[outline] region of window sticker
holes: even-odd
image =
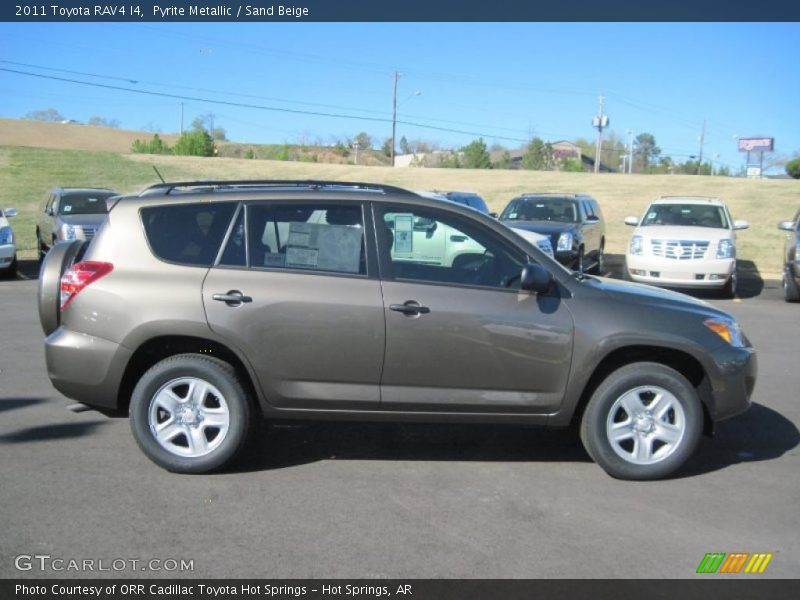
[[[509,215],[509,219],[515,219],[518,217],[518,213],[517,212],[513,212]]]
[[[68,213],[72,211],[72,206],[70,205],[64,205],[62,210],[63,210],[64,213]]]
[[[293,247],[288,247],[286,253],[286,265],[309,268],[317,267],[318,263],[319,251],[316,249]]]
[[[285,266],[286,256],[282,254],[278,253],[269,252],[265,254],[264,261],[264,266],[278,266],[280,267]]]
[[[656,218],[657,217],[657,213],[655,212],[649,212],[646,218],[651,220]]]
[[[399,256],[410,257],[413,253],[413,226],[414,218],[413,214],[399,214],[395,215],[394,226],[394,255]]]
[[[341,272],[356,273],[360,272],[360,266],[363,231],[360,226],[322,224],[290,222],[285,262],[287,267],[312,268]]]

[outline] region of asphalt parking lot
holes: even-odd
[[[783,303],[778,282],[769,281],[749,286],[742,300],[709,300],[738,317],[759,353],[759,378],[750,412],[719,425],[714,440],[704,439],[688,467],[672,480],[643,483],[615,481],[589,460],[574,430],[549,431],[509,426],[307,424],[269,428],[236,471],[207,477],[171,475],[149,462],[134,443],[126,419],[111,419],[94,412],[74,414],[65,409],[70,402],[52,388],[46,375],[36,303],[36,280],[0,281],[0,482],[0,577],[74,576],[79,574],[15,570],[14,556],[42,554],[69,559],[194,559],[193,573],[122,571],[123,576],[273,577],[440,577],[444,578],[633,577],[691,577],[706,552],[771,552],[775,555],[763,577],[800,576],[800,487],[797,425],[800,421],[799,306]]]

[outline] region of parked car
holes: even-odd
[[[787,232],[784,248],[783,265],[783,279],[782,281],[786,302],[800,302],[800,210],[798,210],[792,221],[784,221],[778,224],[779,229]]]
[[[106,220],[106,200],[118,193],[106,188],[54,188],[48,195],[37,220],[36,231],[40,261],[57,241],[91,240],[98,229]]]
[[[17,269],[16,242],[13,230],[8,219],[17,216],[17,210],[13,208],[8,208],[4,210],[0,210],[0,274],[12,278],[16,277]]]
[[[736,264],[736,231],[749,228],[747,221],[734,221],[726,205],[720,199],[705,197],[660,197],[651,203],[641,218],[632,216],[625,219],[627,225],[636,227],[626,254],[626,267],[629,278],[637,282],[666,286],[692,288],[719,289],[724,297],[731,298],[735,296],[738,279]]]
[[[747,410],[756,377],[756,354],[732,315],[679,293],[572,273],[498,221],[458,204],[433,200],[390,186],[313,182],[206,182],[155,185],[138,195],[110,202],[109,220],[90,244],[80,241],[59,244],[46,256],[39,282],[39,305],[48,375],[62,394],[103,411],[128,411],[134,437],[145,454],[158,465],[175,472],[203,473],[229,465],[254,431],[253,424],[262,418],[505,423],[563,426],[580,419],[580,434],[590,456],[613,477],[651,480],[674,473],[694,451],[702,431],[712,423]],[[446,230],[449,239],[472,248],[470,260],[442,260],[419,251],[415,223],[426,223],[426,233]]]
[[[507,225],[549,236],[557,259],[560,263],[576,271],[600,273],[604,273],[605,222],[598,203],[593,197],[581,194],[570,195],[560,194],[525,194],[511,200],[498,218]]]
[[[468,192],[447,191],[445,192],[439,192],[449,200],[472,208],[484,214],[490,214],[488,206],[482,197],[476,193]]]

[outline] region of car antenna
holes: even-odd
[[[159,178],[162,182],[162,183],[166,183],[165,179],[163,177],[155,165],[152,165],[152,167]]]

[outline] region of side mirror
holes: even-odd
[[[523,268],[520,279],[520,285],[521,289],[534,293],[545,293],[550,290],[554,280],[552,274],[542,266],[537,264],[529,263]]]
[[[14,217],[18,215],[18,213],[17,209],[13,208],[8,208],[3,211],[3,212],[6,217]]]
[[[588,223],[598,223],[600,220],[598,216],[594,215],[588,215],[586,219],[587,224]]]
[[[746,221],[742,220],[736,220],[733,224],[733,229],[736,230],[741,230],[748,229],[750,224]]]
[[[47,207],[44,212],[48,215],[51,216],[54,214],[52,207]]]
[[[793,221],[783,221],[778,224],[778,228],[781,230],[793,232],[795,230],[795,226]]]
[[[626,225],[631,226],[638,226],[639,221],[638,217],[634,216],[627,216],[624,221]]]

